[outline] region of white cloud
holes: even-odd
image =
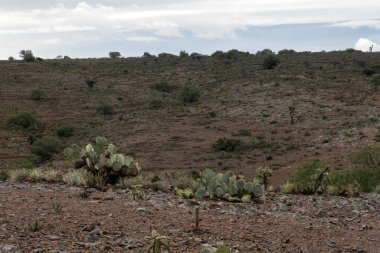
[[[373,51],[380,51],[380,45],[375,43],[372,41],[368,39],[362,38],[360,38],[356,43],[354,47],[356,50],[360,50],[364,52],[368,52],[370,47],[373,46]]]
[[[125,40],[129,41],[138,42],[151,43],[149,42],[159,41],[160,39],[156,37],[150,36],[128,36],[124,37],[125,39]]]
[[[189,34],[194,37],[204,39],[223,39],[236,37],[237,32],[253,26],[264,26],[294,24],[322,23],[334,26],[355,28],[365,26],[380,30],[379,12],[380,8],[380,1],[376,0],[335,0],[201,0],[101,0],[36,0],[32,1],[12,0],[0,0],[0,44],[19,45],[13,42],[17,39],[29,42],[31,46],[37,46],[50,38],[58,38],[60,43],[73,44],[78,40],[89,43],[99,38],[140,42],[152,42],[173,37],[180,38]],[[7,55],[9,49],[15,50],[14,46],[8,48],[0,47],[0,57]],[[32,34],[41,35],[32,41],[30,38]]]
[[[51,38],[47,39],[43,41],[42,40],[42,44],[49,45],[56,45],[60,43],[62,41],[58,38]]]

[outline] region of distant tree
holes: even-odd
[[[265,50],[257,51],[256,54],[258,56],[262,56],[270,54],[273,54],[273,51],[269,49],[263,49]]]
[[[58,55],[57,57],[56,55],[56,59],[62,59],[63,58],[62,55]]]
[[[10,61],[14,61],[14,57],[11,56],[7,59]]]
[[[65,60],[69,60],[72,59],[68,56],[64,56],[63,59]]]
[[[116,59],[121,57],[121,56],[120,52],[115,52],[117,51],[113,52],[109,52],[109,57],[113,59]]]
[[[30,62],[35,61],[35,58],[31,50],[21,50],[19,53],[20,57],[25,61]]]
[[[148,52],[144,52],[143,57],[152,57],[152,55]]]
[[[182,58],[188,57],[189,55],[186,51],[182,50],[181,52],[180,50],[179,56]]]
[[[296,52],[295,50],[291,49],[285,49],[278,51],[278,55],[288,55],[295,54]]]

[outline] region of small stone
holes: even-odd
[[[147,212],[146,208],[140,207],[138,209],[137,207],[137,212],[142,212],[140,213]]]
[[[202,251],[208,252],[215,253],[217,249],[209,244],[202,244],[200,247],[200,252],[204,252]]]

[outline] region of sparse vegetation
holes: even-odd
[[[44,100],[46,97],[46,93],[39,89],[34,89],[31,94],[30,97],[31,100],[38,101]]]
[[[222,151],[233,152],[242,146],[243,142],[240,139],[223,137],[224,138],[220,138],[213,144],[213,148],[217,151]]]
[[[167,82],[166,81],[162,81],[158,83],[153,87],[158,91],[168,93],[172,92],[172,91],[174,87]]]
[[[274,69],[279,63],[280,62],[278,57],[273,54],[269,53],[270,54],[265,54],[265,56],[263,58],[262,65],[263,69],[269,70],[270,69]]]
[[[7,171],[0,171],[0,181],[6,181],[9,177],[9,175]]]
[[[66,138],[70,137],[74,135],[74,130],[75,130],[73,126],[71,125],[66,124],[66,125],[61,126],[57,129],[57,133],[56,131],[58,137]]]
[[[42,225],[38,220],[35,220],[33,223],[29,223],[29,230],[32,232],[36,232],[40,231],[43,227],[43,223]]]
[[[59,139],[55,137],[44,137],[40,139],[39,139],[32,144],[31,146],[31,150],[32,154],[34,154],[36,158],[38,163],[45,162],[51,159],[53,155],[58,153],[60,151],[61,143]]]
[[[121,57],[121,56],[120,52],[114,51],[113,52],[109,52],[109,57],[113,59],[117,59]]]
[[[380,74],[375,74],[377,75],[374,75],[372,79],[372,83],[377,86],[379,86],[380,84]]]
[[[24,130],[28,131],[37,130],[43,130],[45,126],[42,122],[38,121],[31,113],[26,112],[22,112],[13,117],[8,120],[8,127],[12,129],[19,130]]]
[[[201,96],[201,94],[200,90],[197,86],[188,84],[188,85],[185,86],[180,95],[179,98],[180,101],[185,104],[195,103],[199,101]]]
[[[170,243],[166,242],[167,238],[166,236],[163,236],[159,234],[154,230],[153,230],[151,235],[146,237],[148,240],[152,241],[152,245],[149,247],[147,252],[150,253],[161,253],[166,252],[170,253],[171,251]]]
[[[111,104],[104,102],[100,104],[97,108],[97,112],[102,115],[113,115],[114,113],[114,108]]]

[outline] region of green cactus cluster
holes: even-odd
[[[257,182],[256,180],[252,181],[246,181],[243,176],[236,174],[230,171],[223,174],[221,173],[217,174],[211,169],[206,169],[201,172],[201,179],[202,186],[197,189],[195,193],[195,197],[202,198],[206,197],[222,199],[229,201],[249,202],[252,197],[258,197],[262,195],[263,190],[262,185]]]
[[[137,162],[135,162],[131,156],[126,156],[117,153],[117,147],[113,144],[108,142],[105,137],[96,137],[94,144],[88,144],[81,150],[78,145],[74,144],[64,150],[64,155],[71,161],[75,160],[75,167],[78,169],[84,167],[94,176],[102,179],[103,183],[116,184],[120,178],[138,176],[141,172],[141,168]]]

